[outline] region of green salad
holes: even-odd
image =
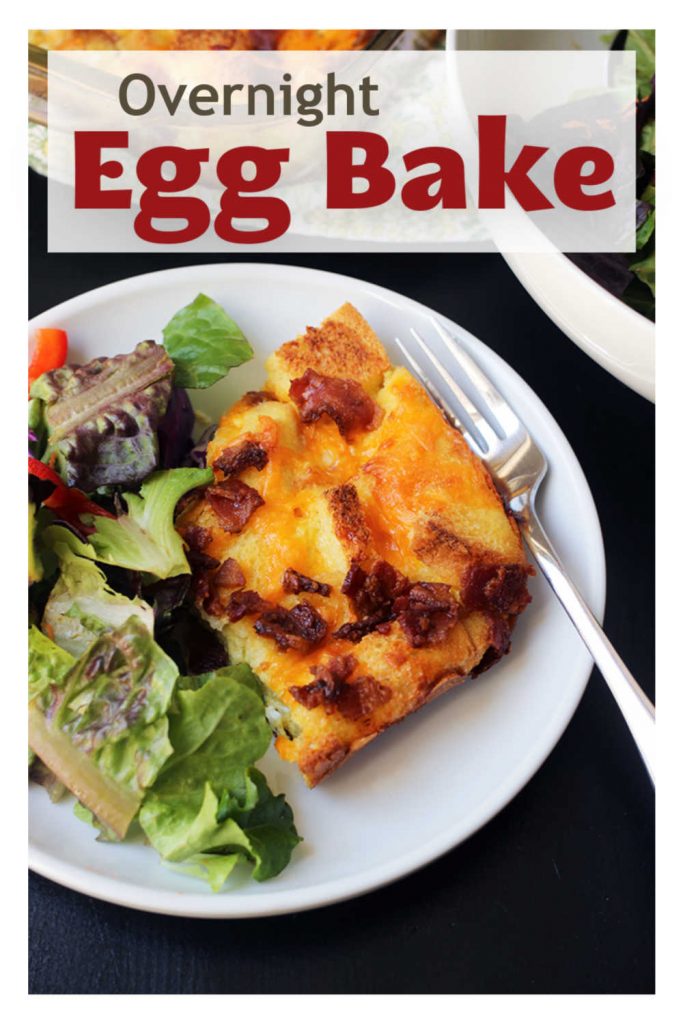
[[[144,340],[129,354],[95,359],[82,367],[67,363],[68,339],[62,329],[40,328],[35,332],[29,375],[29,777],[57,800],[71,793],[76,799],[74,810],[101,841],[120,842],[139,830],[165,863],[201,877],[217,892],[238,863],[247,864],[255,881],[266,881],[285,869],[300,838],[284,795],[274,795],[258,766],[272,740],[262,685],[246,664],[231,664],[221,636],[196,615],[192,593],[193,552],[187,550],[173,522],[184,496],[213,479],[204,462],[211,426],[197,439],[193,407],[185,388],[207,388],[253,355],[247,339],[221,306],[203,294],[173,316],[163,331],[164,344]]]
[[[655,30],[623,30],[605,40],[615,50],[631,50],[635,52],[637,97],[636,116],[636,206],[635,210],[636,250],[634,254],[616,253],[571,254],[570,258],[593,279],[615,296],[651,320],[655,319],[655,36]]]

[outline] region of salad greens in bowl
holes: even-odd
[[[611,49],[635,51],[636,57],[637,108],[636,113],[637,150],[636,213],[636,251],[633,255],[618,253],[572,255],[573,262],[610,293],[650,320],[655,320],[655,34],[655,30],[624,30],[609,38]]]
[[[491,50],[540,51],[629,49],[635,51],[637,96],[636,123],[637,138],[635,198],[633,213],[636,236],[636,251],[629,253],[502,252],[503,257],[516,277],[549,318],[596,362],[629,387],[653,402],[655,397],[655,77],[655,30],[564,30],[507,30],[448,30],[447,50]]]
[[[254,880],[265,881],[285,869],[300,838],[284,795],[274,795],[257,764],[272,742],[263,686],[246,664],[230,664],[221,637],[195,615],[192,599],[192,559],[173,523],[186,496],[213,478],[204,464],[211,426],[196,437],[196,418],[186,388],[207,388],[254,355],[241,330],[219,304],[201,293],[165,325],[162,344],[144,340],[129,354],[97,358],[81,366],[68,364],[68,340],[64,331],[42,327],[35,332],[29,373],[29,776],[57,801],[70,792],[76,799],[75,811],[103,842],[120,842],[138,828],[166,864],[203,877],[217,892],[238,863],[248,863]]]

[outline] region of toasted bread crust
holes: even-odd
[[[331,510],[335,533],[351,560],[362,560],[367,554],[370,541],[370,533],[366,523],[357,490],[353,483],[344,483],[326,492],[326,497]]]
[[[320,327],[308,327],[303,335],[282,345],[266,362],[270,382],[280,401],[288,400],[290,381],[302,376],[308,368],[327,376],[350,379],[360,383],[370,395],[380,388],[384,375],[391,367],[381,342],[364,319],[351,304],[346,303],[324,320]]]

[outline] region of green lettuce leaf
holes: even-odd
[[[93,814],[94,813],[78,801],[73,804],[73,812],[76,818],[88,825],[98,830],[97,840],[105,842],[117,842],[120,838]]]
[[[28,408],[29,453],[36,458],[41,458],[45,444],[46,426],[44,420],[44,403],[39,399],[29,399]]]
[[[225,376],[232,367],[238,366],[253,357],[253,350],[241,330],[220,305],[205,295],[200,293],[192,302],[176,313],[163,330],[164,345],[175,366],[175,385],[188,388],[207,388]]]
[[[182,539],[174,527],[174,510],[179,499],[190,490],[208,483],[214,478],[211,469],[181,468],[154,472],[143,484],[139,494],[128,493],[123,495],[127,505],[127,513],[114,519],[101,516],[89,516],[95,528],[86,541],[81,541],[63,527],[51,526],[45,532],[46,541],[54,549],[56,544],[66,545],[77,555],[108,564],[152,574],[163,579],[190,572]]]
[[[149,840],[164,860],[175,862],[183,861],[202,852],[227,848],[232,852],[240,852],[248,847],[248,839],[236,823],[229,818],[220,824],[217,820],[219,801],[210,783],[206,781],[197,792],[171,791],[169,785],[147,796],[140,812],[140,823]]]
[[[171,393],[173,364],[164,348],[151,341],[144,341],[130,354],[98,358],[82,366],[65,366],[42,375],[31,387],[31,398],[44,402],[43,419],[47,434],[47,446],[42,458],[51,462],[67,484],[88,492],[115,485],[132,485],[147,476],[158,465],[157,427],[166,410]]]
[[[639,251],[643,249],[652,236],[655,229],[655,189],[653,185],[644,190],[642,197],[643,202],[651,204],[650,208],[645,219],[636,232],[636,249]]]
[[[204,788],[207,782],[219,791],[227,789],[245,799],[251,787],[245,773],[248,767],[263,756],[270,744],[271,734],[265,719],[262,701],[250,686],[245,685],[234,676],[232,667],[226,667],[191,680],[181,679],[169,712],[169,732],[173,753],[146,804],[155,796],[170,805],[179,800],[194,814],[198,813],[205,798]],[[142,813],[140,822],[145,826]]]
[[[95,641],[67,672],[61,690],[53,691],[50,705],[46,707],[39,697],[29,703],[29,742],[32,749],[65,786],[109,829],[123,839],[146,792],[173,751],[169,741],[167,712],[177,678],[177,668],[153,640],[149,632],[137,616],[133,615],[121,627],[109,631]]]
[[[655,30],[629,30],[624,46],[625,50],[633,50],[636,54],[636,75],[638,94],[641,98],[649,95],[652,88],[652,79],[655,74]]]
[[[74,657],[55,643],[34,625],[29,630],[29,646],[28,677],[29,701],[50,690],[51,686],[61,686],[65,678],[75,661]]]
[[[68,672],[76,660],[72,655],[62,649],[34,625],[29,628],[28,645],[28,689],[29,701],[36,701],[37,705],[43,709],[49,704],[53,687],[62,686]],[[53,799],[58,799],[63,793],[63,787],[55,783],[53,774],[37,759],[34,751],[29,746],[28,761],[32,779],[45,786]]]
[[[640,138],[640,149],[654,156],[656,151],[656,122],[653,120],[643,126]],[[654,185],[652,187],[654,192]]]
[[[246,667],[235,666],[180,682],[169,715],[169,734],[174,751],[144,801],[138,817],[145,834],[164,860],[175,863],[188,861],[213,875],[213,883],[228,866],[200,858],[238,854],[253,864],[253,877],[263,881],[284,869],[299,838],[294,828],[292,814],[283,797],[273,797],[264,778],[252,765],[266,752],[272,738],[265,717],[262,697],[254,686],[255,677]]]
[[[248,838],[247,856],[256,863],[252,875],[256,881],[264,881],[279,874],[289,863],[293,849],[301,840],[294,825],[293,814],[283,795],[273,795],[263,774],[253,767],[250,771],[250,777],[257,789],[257,800],[253,807],[236,808],[232,812],[233,818]],[[220,821],[223,808],[219,803],[218,817]]]
[[[109,628],[122,626],[132,615],[137,616],[151,635],[154,629],[154,612],[150,605],[140,599],[130,599],[112,590],[108,585],[103,572],[93,561],[74,554],[68,545],[57,543],[57,550],[61,571],[59,578],[51,592],[43,612],[42,627],[62,649],[77,657],[81,656],[92,643]]]
[[[243,859],[240,854],[199,854],[188,858],[184,861],[179,863],[165,861],[164,864],[170,868],[179,872],[199,878],[208,883],[214,892],[219,892],[237,864]]]
[[[167,765],[167,770],[198,750],[213,733],[216,742],[215,731],[222,723],[226,710],[231,709],[236,721],[240,718],[242,695],[240,688],[232,685],[233,677],[230,667],[201,676],[181,679],[174,700],[170,715],[169,732],[174,752]],[[238,766],[249,762],[252,740],[245,735],[248,750],[245,757],[237,756]],[[201,761],[195,758],[194,771],[201,770]],[[256,756],[261,756],[260,747],[255,745]],[[232,737],[228,737],[224,746],[228,747]],[[222,736],[223,728],[217,736]]]
[[[652,235],[642,251],[638,253],[638,259],[630,263],[630,268],[633,272],[650,290],[653,296],[655,295],[655,257],[654,236]]]
[[[136,814],[146,836],[166,864],[202,878],[217,892],[240,860],[250,865],[254,879],[263,881],[283,871],[300,839],[284,796],[271,793],[264,775],[253,766],[268,749],[272,734],[266,720],[261,683],[246,665],[229,666],[200,676],[178,678],[175,665],[154,642],[139,614],[133,614],[120,626],[106,629],[77,660],[34,626],[29,635],[30,666],[29,743],[38,756],[32,772],[57,797],[66,788],[77,797],[76,816],[100,829],[100,839],[123,839]],[[62,553],[71,585],[84,578],[84,589],[96,587],[107,613],[120,595],[101,596],[102,582],[80,564],[80,559]]]
[[[28,509],[28,538],[29,542],[28,547],[29,554],[28,579],[29,586],[40,581],[43,577],[43,566],[40,554],[36,548],[36,508],[34,502],[29,502]]]

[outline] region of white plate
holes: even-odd
[[[520,790],[555,745],[577,705],[592,666],[590,658],[543,581],[532,580],[533,603],[522,617],[513,639],[512,653],[479,680],[463,685],[380,737],[315,791],[308,791],[295,769],[270,752],[262,763],[273,789],[286,792],[304,839],[287,870],[277,878],[261,885],[243,876],[216,896],[199,881],[161,867],[155,852],[137,839],[117,846],[95,842],[93,830],[75,818],[68,803],[52,805],[43,790],[33,785],[30,795],[30,867],[57,882],[108,901],[155,912],[198,917],[249,917],[303,910],[355,896],[396,879],[438,857],[482,826]],[[82,295],[38,316],[32,324],[67,328],[73,357],[80,359],[130,350],[140,339],[160,338],[162,327],[176,310],[203,290],[226,307],[245,331],[256,351],[256,359],[202,396],[201,406],[217,413],[246,389],[262,385],[264,358],[270,351],[349,300],[358,307],[399,362],[392,339],[414,325],[428,330],[429,309],[400,295],[353,278],[296,267],[232,263],[174,269],[128,279]],[[605,591],[604,549],[594,504],[581,468],[559,427],[536,396],[507,364],[480,342],[470,336],[471,351],[517,409],[546,453],[551,468],[541,508],[552,539],[596,614],[602,614]]]

